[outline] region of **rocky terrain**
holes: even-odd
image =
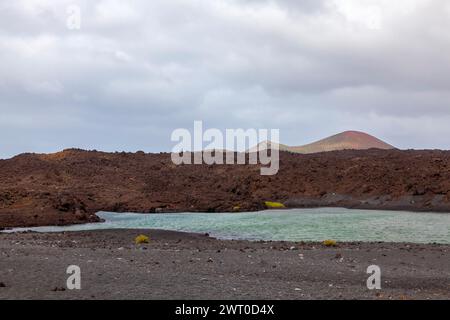
[[[56,233],[28,233],[0,234],[0,299],[200,299],[290,299],[398,299],[402,300],[421,299],[450,299],[450,272],[449,245],[394,243],[339,243],[334,247],[327,247],[320,243],[288,242],[263,242],[217,240],[204,235],[154,230],[104,230],[95,231]],[[78,265],[81,270],[81,290],[70,290],[65,286],[68,276],[66,272],[68,265]],[[367,267],[375,264],[381,268],[381,290],[371,290],[367,289]],[[148,244],[134,245],[134,238],[142,233],[151,237]]]
[[[280,152],[280,170],[276,176],[261,176],[259,165],[174,165],[168,153],[155,154],[135,153],[106,153],[94,151],[68,150],[54,154],[23,154],[8,160],[0,160],[0,228],[24,226],[57,225],[98,221],[95,213],[99,211],[128,212],[215,211],[247,211],[264,209],[264,201],[276,201],[284,203],[288,207],[338,206],[353,208],[396,209],[435,211],[450,211],[450,151],[409,151],[372,149],[339,151],[304,155],[285,152]]]

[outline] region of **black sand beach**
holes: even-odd
[[[0,234],[0,299],[450,299],[450,245],[428,244],[362,243],[338,243],[337,247],[326,247],[319,243],[224,241],[202,235],[154,230],[107,230],[101,231],[43,234],[36,233]],[[66,268],[70,265],[78,265],[81,269],[81,290],[66,290]],[[369,276],[366,272],[368,265],[380,265],[382,290],[367,290],[366,281]],[[150,235],[151,240],[149,244],[134,245],[134,238],[140,234]]]

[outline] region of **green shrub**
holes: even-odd
[[[330,247],[333,247],[337,245],[337,241],[335,240],[328,239],[323,241],[323,245]]]
[[[135,242],[136,244],[149,243],[149,239],[150,240],[148,236],[142,235],[140,235],[135,238]]]
[[[267,208],[271,208],[276,209],[285,208],[284,204],[277,202],[266,201],[265,204],[265,205]]]

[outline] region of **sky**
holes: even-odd
[[[450,149],[450,2],[445,0],[154,0],[69,0],[0,0],[0,158],[7,158],[23,152],[54,152],[71,147],[109,151],[170,151],[175,144],[169,137],[176,128],[193,129],[194,120],[202,120],[205,128],[280,129],[280,142],[290,145],[301,145],[346,130],[362,130],[402,149]]]

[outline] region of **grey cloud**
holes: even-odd
[[[206,126],[219,128],[254,127],[280,128],[282,142],[300,144],[344,130],[357,129],[374,134],[401,148],[450,148],[445,138],[450,134],[448,123],[450,116],[450,39],[448,35],[450,7],[444,0],[400,1],[393,5],[386,1],[344,1],[351,7],[341,8],[342,0],[310,1],[279,1],[227,0],[186,2],[181,0],[159,1],[34,1],[20,0],[1,4],[0,37],[0,158],[27,151],[48,152],[67,147],[125,150],[167,151],[171,149],[170,132],[177,127],[191,127],[194,120],[204,120]],[[72,31],[66,28],[67,5],[79,4],[82,14],[82,30]],[[363,19],[367,6],[379,5],[383,14],[379,29],[371,29]]]

